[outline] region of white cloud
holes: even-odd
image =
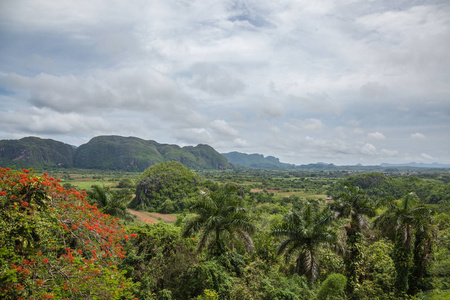
[[[88,131],[95,133],[107,131],[112,125],[101,117],[87,116],[73,112],[65,113],[59,113],[47,108],[32,108],[13,112],[0,112],[0,127],[5,128],[10,128],[10,130],[26,132],[28,134],[46,134],[50,133],[59,134],[79,134]]]
[[[387,156],[388,157],[395,157],[399,155],[399,152],[395,150],[392,150],[382,149],[380,154],[385,157]]]
[[[373,132],[375,133],[370,133],[367,135],[371,138],[377,139],[379,140],[383,140],[387,138],[381,133],[379,132]]]
[[[434,158],[432,156],[425,153],[421,153],[420,156],[425,159],[428,160],[433,160]]]
[[[421,133],[413,133],[415,134],[411,134],[411,137],[415,139],[424,139],[425,137],[425,135]]]
[[[239,132],[230,126],[226,121],[222,120],[213,120],[215,121],[211,122],[211,126],[215,131],[221,135],[229,136],[230,137],[234,137],[238,135],[240,133]]]
[[[371,144],[368,143],[363,146],[362,146],[360,150],[361,152],[362,153],[366,155],[377,155],[377,151],[375,146]]]

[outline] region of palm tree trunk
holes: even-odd
[[[354,232],[348,237],[347,241],[348,249],[349,253],[344,262],[345,266],[345,274],[347,278],[346,292],[350,299],[352,299],[355,297],[354,294],[355,288],[360,280],[359,267],[359,263],[361,260],[361,254],[359,249],[359,245],[361,241],[362,234],[358,232]]]

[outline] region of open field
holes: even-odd
[[[173,215],[169,214],[156,213],[152,212],[144,212],[145,214],[157,219],[168,223],[175,222],[177,219],[177,217]]]
[[[137,219],[145,223],[157,223],[161,221],[169,223],[177,221],[177,217],[173,215],[167,214],[156,213],[139,211],[128,209],[129,212],[137,217]]]
[[[120,180],[124,178],[130,178],[134,182],[140,173],[112,171],[84,170],[86,169],[72,169],[70,170],[58,170],[53,173],[48,172],[53,176],[60,179],[62,185],[69,184],[74,188],[80,191],[83,190],[87,190],[91,189],[93,185],[107,186],[113,189],[116,188]]]
[[[137,217],[137,219],[145,223],[157,223],[159,220],[152,217],[148,215],[144,212],[137,211],[129,209],[128,210],[129,212]]]

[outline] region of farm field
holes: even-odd
[[[128,209],[129,212],[137,217],[138,220],[143,222],[146,223],[157,223],[161,221],[168,223],[175,222],[177,219],[177,217],[173,215],[168,214],[154,213],[150,212],[138,211],[130,209]]]

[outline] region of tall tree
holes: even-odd
[[[255,227],[250,218],[247,209],[242,206],[242,199],[238,194],[238,188],[234,185],[226,185],[215,191],[202,191],[199,198],[194,200],[190,201],[190,209],[197,213],[197,216],[187,222],[181,234],[185,237],[189,236],[195,233],[199,233],[199,237],[197,250],[200,252],[206,245],[210,254],[218,256],[222,254],[237,241],[243,241],[246,248],[251,253],[254,247],[250,235],[255,231]]]
[[[364,191],[357,187],[345,185],[342,192],[333,196],[334,202],[329,206],[335,213],[336,218],[343,218],[348,219],[348,223],[345,227],[347,238],[347,248],[346,255],[344,255],[345,273],[347,280],[346,292],[351,297],[357,284],[360,282],[360,275],[358,271],[361,260],[360,246],[362,237],[362,230],[369,228],[369,222],[368,217],[372,217],[376,214],[375,209],[371,200]]]
[[[398,294],[403,294],[407,292],[413,293],[417,291],[418,286],[427,272],[426,262],[431,258],[432,244],[432,220],[431,216],[432,212],[429,208],[419,204],[419,200],[415,193],[408,193],[399,202],[387,200],[382,203],[386,207],[386,211],[377,218],[374,224],[375,227],[381,229],[383,233],[394,241],[394,249],[393,258],[397,274],[396,281],[396,286]],[[415,277],[415,282],[410,281],[411,274]]]
[[[306,203],[300,211],[291,211],[284,217],[283,222],[272,229],[272,235],[279,237],[287,237],[282,242],[278,250],[278,254],[285,253],[287,259],[293,254],[297,252],[297,255],[295,271],[301,275],[306,275],[310,281],[315,281],[318,276],[319,265],[318,254],[319,247],[332,244],[337,241],[337,235],[331,230],[329,226],[333,220],[332,215],[329,210],[324,210],[320,211],[310,203]]]

